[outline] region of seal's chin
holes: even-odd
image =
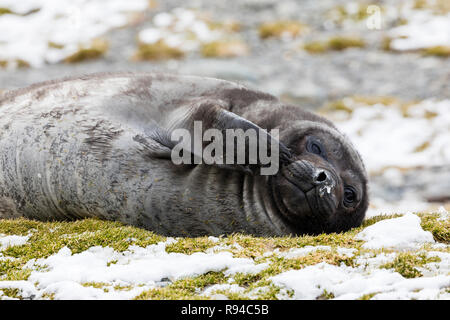
[[[331,222],[337,210],[335,191],[331,186],[315,185],[304,180],[296,178],[288,168],[283,168],[277,176],[273,177],[272,189],[273,197],[281,215],[300,231],[299,233],[315,234],[323,232],[329,232],[331,228]]]

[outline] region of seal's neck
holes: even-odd
[[[271,176],[252,176],[246,175],[244,182],[243,194],[244,206],[244,210],[248,221],[252,223],[257,223],[257,233],[269,235],[276,235],[283,236],[292,234],[295,234],[295,230],[283,219],[279,212],[272,194],[271,180]]]

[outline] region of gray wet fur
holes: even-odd
[[[328,120],[295,106],[285,105],[272,95],[248,89],[235,83],[216,79],[153,73],[106,73],[46,82],[9,92],[0,97],[0,218],[24,217],[43,221],[58,220],[72,220],[90,217],[117,221],[151,230],[164,235],[181,236],[222,235],[236,232],[264,236],[340,231],[360,224],[367,208],[367,179],[361,158],[348,141]],[[175,165],[170,160],[170,151],[174,144],[170,139],[172,129],[183,127],[190,129],[193,120],[202,120],[204,128],[254,127],[267,129],[280,128],[280,139],[283,145],[302,133],[313,130],[321,130],[333,136],[340,145],[332,156],[338,161],[350,163],[364,193],[357,211],[349,221],[342,224],[336,216],[332,227],[316,226],[314,217],[291,219],[280,213],[272,192],[274,178],[212,165]]]

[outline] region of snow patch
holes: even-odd
[[[437,46],[450,46],[450,14],[439,16],[434,15],[427,11],[412,11],[408,16],[408,24],[394,28],[387,33],[393,39],[390,44],[390,47],[395,50],[401,51],[422,49]]]
[[[335,121],[341,131],[348,135],[350,139],[360,153],[369,172],[379,171],[385,168],[393,167],[400,168],[443,166],[450,162],[450,122],[450,100],[434,101],[426,100],[416,105],[408,107],[408,117],[405,117],[401,108],[394,105],[390,106],[379,104],[367,106],[357,106],[346,121]],[[395,179],[401,179],[400,175],[396,174]],[[387,173],[393,175],[392,171]]]
[[[167,253],[165,249],[168,243],[172,243],[174,239],[145,247],[131,246],[125,252],[118,252],[108,247],[92,247],[80,253],[73,254],[69,248],[65,247],[55,254],[47,258],[29,261],[25,267],[34,269],[26,282],[29,289],[37,283],[34,292],[27,289],[27,293],[31,293],[40,298],[44,294],[54,294],[55,299],[131,299],[143,291],[160,286],[162,282],[167,280],[172,281],[187,277],[194,277],[212,271],[224,271],[230,275],[238,272],[249,273],[256,273],[266,268],[268,264],[260,264],[256,265],[252,259],[244,258],[234,258],[230,252],[208,253],[199,252],[189,255],[178,253]],[[97,288],[82,285],[91,282],[106,284],[105,288]],[[17,285],[24,289],[24,282],[10,282],[6,284],[12,286]],[[115,290],[114,286],[132,287],[128,290]]]
[[[2,0],[0,6],[4,8],[9,8],[12,12],[27,15],[5,14],[0,16],[0,30],[8,31],[0,33],[0,60],[12,62],[19,60],[25,61],[34,67],[40,67],[47,63],[55,63],[60,61],[76,52],[80,46],[89,46],[94,39],[101,36],[111,29],[123,26],[128,23],[127,13],[146,10],[148,6],[148,0],[110,0],[106,3],[102,0],[64,0],[28,1]]]
[[[283,258],[291,259],[305,256],[312,252],[321,251],[331,251],[334,249],[333,248],[329,246],[319,245],[317,246],[307,246],[300,248],[293,248],[289,250],[286,252],[273,252],[276,254],[280,257],[285,257]],[[337,249],[336,247],[336,252],[341,255],[349,257],[352,257],[357,250],[356,249],[339,247]]]
[[[408,279],[403,278],[400,274],[391,270],[383,269],[370,270],[370,272],[365,271],[361,268],[356,268],[344,266],[336,266],[325,263],[321,263],[316,265],[306,267],[300,270],[293,270],[285,272],[271,278],[274,284],[294,291],[293,299],[315,299],[323,294],[325,291],[334,295],[335,299],[356,299],[366,294],[375,294],[374,298],[401,299],[413,298],[424,299],[430,299],[443,298],[442,296],[446,287],[450,286],[450,276],[439,275],[434,277],[427,277]]]
[[[0,250],[2,250],[12,246],[17,246],[24,245],[28,241],[31,236],[31,235],[24,236],[12,235],[7,236],[3,235],[0,234]]]
[[[366,243],[361,247],[368,249],[377,249],[386,248],[404,250],[420,248],[424,243],[433,243],[435,242],[431,233],[423,230],[420,224],[421,220],[418,216],[410,213],[398,218],[382,220],[366,228],[356,235],[355,239],[366,241]]]

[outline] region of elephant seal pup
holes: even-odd
[[[227,234],[237,232],[262,236],[309,234],[344,231],[361,224],[368,205],[366,173],[361,158],[347,139],[332,123],[321,117],[294,106],[283,104],[273,96],[218,79],[150,73],[106,73],[46,82],[12,91],[0,97],[0,218],[24,217],[39,220],[72,220],[91,217],[119,221],[169,236],[194,236]],[[201,121],[204,129],[255,129],[279,147],[281,166],[274,175],[261,175],[257,169],[259,164],[230,165],[200,164],[175,164],[170,158],[175,144],[170,135],[176,129],[192,130],[194,121]],[[279,140],[267,132],[279,128]]]

